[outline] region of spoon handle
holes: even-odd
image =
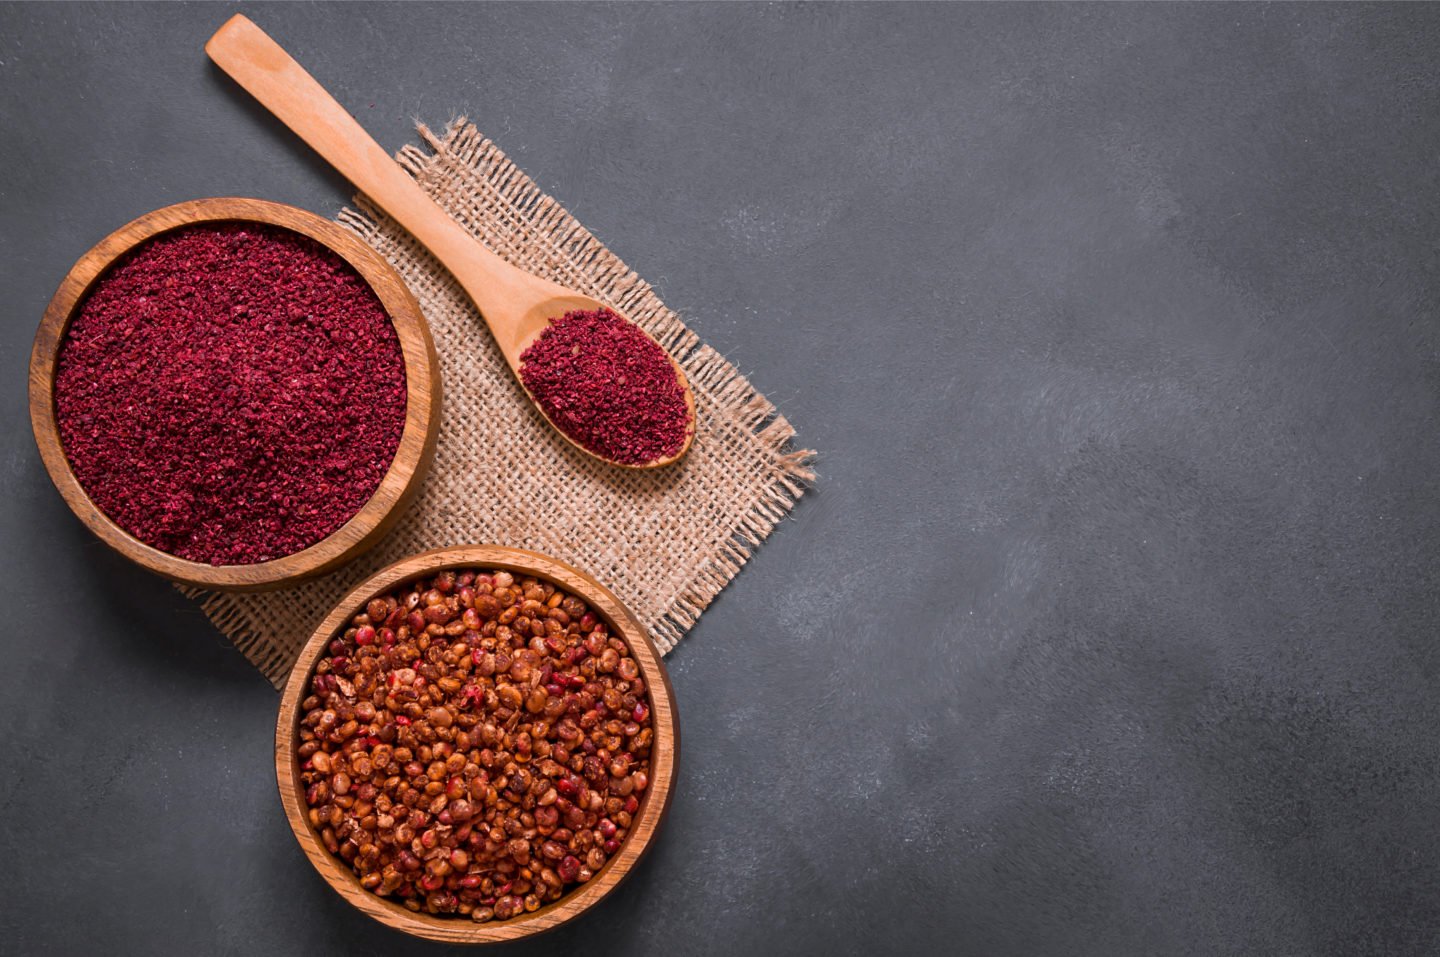
[[[246,16],[237,13],[214,34],[204,47],[212,60],[370,199],[420,241],[459,280],[486,319],[503,296],[524,286],[526,276],[491,252],[464,230],[368,135],[358,123],[298,62]],[[468,278],[478,273],[484,282]]]

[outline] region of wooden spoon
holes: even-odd
[[[596,299],[507,264],[458,225],[293,58],[248,18],[238,13],[220,28],[204,47],[212,60],[422,244],[450,271],[481,313],[522,389],[520,356],[550,323],[572,310],[614,309]],[[683,371],[670,359],[686,398],[689,425],[683,446],[671,456],[637,465],[611,461],[575,441],[556,425],[556,430],[577,448],[601,460],[634,468],[653,468],[673,463],[685,454],[693,442],[695,417],[693,392]],[[538,402],[535,407],[555,426]]]

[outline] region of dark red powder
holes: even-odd
[[[554,321],[521,356],[521,380],[556,426],[580,445],[608,459],[625,464],[643,464],[673,455],[683,447],[692,427],[683,388],[667,355],[651,338],[615,313],[605,310],[571,312]]]
[[[156,548],[185,559],[215,565],[252,564],[294,553],[319,541],[348,521],[375,492],[398,447],[406,412],[406,376],[398,338],[378,298],[351,266],[320,244],[288,230],[247,224],[211,224],[188,227],[149,240],[100,279],[74,318],[60,352],[55,389],[56,414],[63,448],[78,479],[96,506],[130,534]]]

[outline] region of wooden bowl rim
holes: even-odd
[[[342,227],[308,211],[273,201],[235,197],[195,199],[151,211],[120,227],[85,253],[68,272],[46,309],[33,346],[29,374],[29,398],[32,427],[46,470],[72,512],[106,544],[131,560],[170,579],[193,586],[230,591],[253,591],[280,587],[333,570],[375,544],[393,526],[415,494],[433,457],[440,422],[441,390],[438,359],[427,322],[408,286],[381,255]],[[320,541],[300,551],[260,564],[217,566],[190,561],[152,547],[129,534],[94,504],[72,470],[59,436],[52,390],[60,351],[73,316],[100,278],[136,247],[164,233],[201,223],[254,222],[290,230],[315,240],[345,260],[378,296],[399,339],[406,370],[407,398],[406,421],[394,458],[372,496],[339,528]]]
[[[510,941],[550,931],[575,919],[605,898],[628,876],[654,842],[669,808],[678,767],[680,736],[673,691],[659,651],[632,613],[604,586],[588,574],[556,558],[528,550],[496,545],[470,545],[437,549],[402,559],[372,575],[340,600],[307,640],[284,688],[276,725],[275,754],[277,785],[288,823],[307,858],[334,891],[366,915],[405,933],[432,940],[462,944],[485,944]],[[301,706],[317,663],[327,644],[369,600],[405,583],[446,569],[499,569],[547,580],[581,597],[627,642],[646,683],[655,733],[651,777],[630,833],[617,853],[590,881],[537,911],[507,920],[479,924],[460,916],[442,917],[415,912],[363,889],[352,870],[323,847],[307,816],[295,753]]]

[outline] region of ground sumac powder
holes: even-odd
[[[628,464],[642,464],[673,455],[681,449],[692,427],[682,386],[667,355],[652,339],[625,319],[606,309],[571,312],[554,321],[522,355],[521,379],[554,424],[577,443],[612,461]]]
[[[162,235],[140,246],[99,280],[78,311],[61,345],[54,394],[61,443],[75,475],[97,507],[144,543],[182,558],[213,565],[252,564],[300,551],[335,531],[364,505],[380,483],[398,447],[406,413],[406,376],[398,337],[375,293],[343,259],[310,238],[276,227],[239,223],[195,225]]]

